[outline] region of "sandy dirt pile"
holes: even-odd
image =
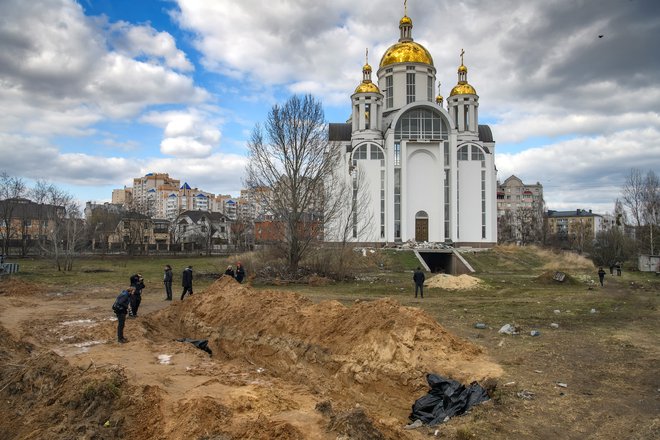
[[[316,303],[296,294],[278,291],[257,291],[224,277],[204,291],[180,301],[160,305],[160,310],[127,321],[128,344],[115,343],[116,322],[111,320],[111,298],[53,298],[43,293],[24,298],[0,297],[0,317],[7,330],[0,326],[0,400],[11,403],[6,417],[0,419],[0,432],[8,439],[52,438],[107,439],[284,439],[417,439],[421,433],[403,430],[413,402],[427,392],[426,373],[433,372],[467,382],[500,376],[503,372],[478,346],[453,336],[422,310],[402,306],[390,299],[353,303],[349,308],[336,301]],[[177,338],[209,339],[212,356],[186,342],[176,342]]]
[[[355,303],[349,308],[335,301],[316,304],[297,294],[278,291],[259,291],[237,284],[232,279],[222,278],[201,294],[157,313],[151,318],[158,324],[209,340],[215,354],[229,359],[242,358],[283,378],[303,384],[321,384],[326,393],[344,396],[378,390],[385,393],[418,392],[426,388],[425,373],[436,372],[467,382],[497,376],[501,373],[500,367],[494,363],[474,344],[454,337],[428,315],[419,309],[404,307],[389,299]]]
[[[426,280],[425,285],[430,288],[440,288],[450,290],[465,290],[479,287],[481,280],[466,274],[456,276],[445,274],[438,274]]]

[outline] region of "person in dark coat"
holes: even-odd
[[[413,280],[415,284],[415,298],[417,298],[418,290],[421,295],[421,298],[423,298],[423,285],[425,280],[425,276],[420,267],[419,268],[418,266],[413,275]]]
[[[131,295],[131,300],[129,316],[134,318],[138,316],[138,310],[141,303],[141,295],[142,291],[145,287],[144,281],[142,275],[137,273],[130,277],[130,284],[135,290],[132,296]]]
[[[193,294],[193,275],[192,266],[188,266],[182,273],[182,281],[183,291],[181,295],[181,300],[183,300],[186,293]]]
[[[169,264],[165,266],[164,273],[164,278],[163,280],[166,293],[166,300],[171,301],[172,299],[172,284],[173,278],[172,269],[170,265]]]
[[[602,267],[599,267],[598,274],[601,287],[602,286],[604,285],[604,278],[606,273]]]
[[[224,275],[231,276],[229,277],[235,278],[235,273],[233,268],[230,264],[225,271],[224,274]]]
[[[239,283],[243,283],[242,282],[245,277],[245,271],[241,263],[239,262],[238,262],[236,267],[235,278]]]
[[[117,329],[117,337],[119,343],[125,343],[129,341],[124,336],[123,332],[130,303],[136,289],[132,286],[121,292],[116,299],[112,307],[113,310],[117,317],[118,324]]]

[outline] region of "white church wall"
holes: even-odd
[[[463,242],[479,242],[483,241],[481,231],[482,231],[481,186],[481,172],[482,170],[480,161],[458,161],[458,188],[459,222],[458,241]]]
[[[405,221],[403,225],[403,240],[415,239],[415,215],[420,211],[425,211],[428,215],[429,241],[443,241],[442,230],[444,226],[444,220],[442,211],[443,205],[443,177],[441,171],[441,158],[438,147],[419,146],[415,144],[406,144],[405,185],[403,189],[406,209],[402,209],[402,216]]]

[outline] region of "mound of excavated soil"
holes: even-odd
[[[277,291],[257,291],[223,277],[202,293],[157,313],[152,319],[168,328],[179,327],[199,338],[209,339],[214,353],[229,358],[243,358],[289,380],[307,384],[322,383],[325,390],[339,394],[361,393],[371,388],[398,390],[425,389],[425,373],[434,372],[466,382],[501,375],[501,368],[489,359],[478,346],[453,336],[422,310],[403,306],[390,299],[356,303],[349,308],[334,300],[316,304],[294,293]]]
[[[466,274],[463,274],[459,276],[455,276],[446,274],[439,274],[433,277],[432,277],[425,282],[425,285],[430,288],[440,288],[450,290],[465,290],[474,288],[479,286],[481,282],[479,279]]]
[[[0,279],[0,296],[6,295],[7,296],[20,296],[31,295],[44,292],[40,286],[19,279],[12,276],[7,276]]]
[[[110,311],[75,317],[73,313],[45,319],[42,326],[31,326],[31,339],[50,347],[60,347],[67,342],[94,340],[88,351],[61,357],[52,351],[21,343],[0,326],[0,400],[9,403],[6,417],[0,419],[0,432],[8,434],[3,438],[160,439],[314,439],[333,440],[337,438],[376,439],[414,439],[416,434],[402,430],[413,402],[427,392],[426,373],[433,372],[465,382],[497,377],[503,372],[478,346],[453,336],[425,312],[387,299],[343,305],[335,301],[316,303],[291,292],[257,291],[224,276],[204,291],[168,305],[158,311],[126,322],[129,344],[114,343],[116,323],[107,321]],[[184,337],[208,339],[213,356],[175,339]],[[162,354],[172,361],[164,364],[158,360]]]

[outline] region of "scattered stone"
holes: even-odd
[[[559,314],[562,312],[558,309],[555,309],[554,312],[555,314]]]
[[[509,324],[504,324],[506,325],[502,326],[498,333],[503,334],[514,335],[519,334],[519,329],[517,326]]]
[[[551,322],[550,327],[555,329],[559,328],[559,324],[555,323],[552,323]]]
[[[564,388],[566,388],[569,386],[565,383],[559,383],[558,381],[557,386]]]
[[[540,336],[540,332],[537,330],[532,330],[530,333],[530,335],[535,337],[536,336]]]
[[[485,323],[475,323],[474,326],[475,328],[480,329],[486,329],[487,327]]]
[[[597,312],[597,310],[593,308],[590,310],[591,315],[592,314],[598,313]]]

